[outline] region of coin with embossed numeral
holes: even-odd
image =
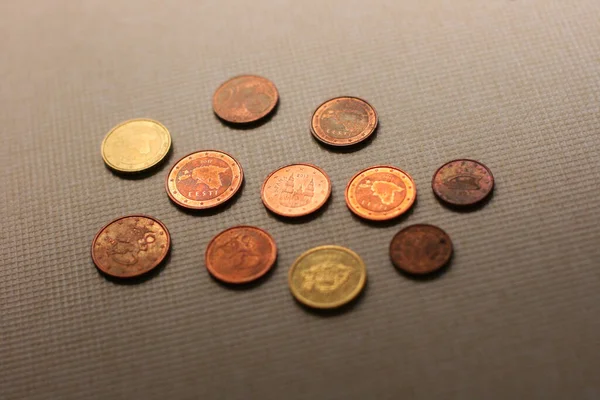
[[[325,171],[315,165],[307,164],[292,164],[280,168],[270,174],[265,181],[261,190],[261,197],[264,204],[269,210],[277,214],[287,217],[297,217],[306,215],[316,211],[324,205],[328,199],[331,193],[331,182]]]
[[[170,235],[164,224],[155,218],[142,215],[132,215],[119,218],[109,223],[98,232],[93,241],[91,250],[92,258],[97,268],[106,274],[114,277],[123,278],[137,277],[150,271],[156,267],[165,259],[170,247]]]
[[[358,296],[365,286],[367,273],[365,265],[360,256],[351,250],[340,246],[328,245],[314,248],[304,253],[297,259],[289,270],[288,281],[291,292],[296,299],[303,304],[315,308],[326,309],[339,307],[351,301]]]
[[[344,96],[335,98],[327,101],[319,106],[313,114],[311,122],[311,131],[315,138],[326,144],[334,146],[347,146],[356,144],[365,140],[375,131],[378,123],[378,117],[374,108],[368,103],[360,98]]]
[[[448,234],[438,227],[432,225],[422,224],[416,224],[407,227],[398,232],[391,241],[389,251],[392,262],[398,269],[411,274],[427,274],[438,270],[446,265],[449,261],[452,255],[453,249],[452,242]]]
[[[471,206],[481,202],[491,194],[494,186],[494,178],[489,168],[477,161],[466,159],[457,159],[449,162],[440,167],[435,173],[432,180],[432,188],[436,196],[443,201],[453,206]]]
[[[213,97],[213,108],[218,117],[230,123],[251,123],[259,120],[271,113],[275,107],[278,101],[278,92],[274,84],[269,80],[260,76],[250,75],[243,75],[232,78],[221,85],[216,91]]]
[[[241,165],[230,155],[220,151],[207,150],[196,152],[188,155],[179,160],[172,168],[166,179],[166,191],[173,202],[182,207],[192,209],[203,209],[215,207],[231,199],[240,188],[243,180],[243,171]]]

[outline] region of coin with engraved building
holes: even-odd
[[[436,196],[444,202],[452,206],[470,206],[482,203],[492,193],[494,186],[494,178],[489,168],[477,161],[466,159],[457,159],[449,162],[441,166],[435,173],[432,180],[432,188]]]

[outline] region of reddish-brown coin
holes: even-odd
[[[390,166],[380,165],[367,168],[354,176],[349,182],[346,188],[345,197],[348,208],[358,216],[366,219],[380,221],[395,218],[409,210],[416,198],[416,186],[410,175],[401,169]]]
[[[275,107],[278,101],[278,92],[274,84],[269,80],[260,76],[248,75],[241,75],[233,78],[225,82],[217,89],[213,97],[213,108],[218,117],[228,122],[235,123],[248,123],[258,121],[270,113]]]
[[[449,162],[440,167],[434,174],[432,182],[432,187],[435,194],[438,198],[445,202],[455,206],[468,206],[476,204],[482,201],[492,192],[494,185],[494,179],[492,173],[486,166],[479,162],[467,159],[457,159]]]
[[[204,209],[218,206],[231,198],[240,189],[243,179],[243,171],[241,165],[230,155],[220,151],[207,150],[193,153],[182,158],[173,166],[166,179],[166,191],[172,201],[183,207],[191,209]]]
[[[150,271],[159,265],[165,258],[170,248],[170,235],[164,224],[152,217],[141,215],[132,215],[119,218],[106,225],[98,232],[93,241],[91,252],[93,260],[98,269],[110,276],[121,278],[128,278],[140,276]]]
[[[268,209],[277,214],[287,217],[297,217],[307,215],[321,208],[326,202],[330,196],[331,192],[331,183],[327,174],[320,168],[314,165],[308,164],[292,164],[280,168],[270,174],[266,179],[261,190],[261,197],[264,204]]]
[[[223,282],[235,284],[247,283],[255,280],[266,274],[274,265],[277,255],[277,249],[274,239],[265,231],[259,228],[251,226],[236,226],[222,232],[212,239],[207,248],[205,255],[205,264],[210,274]]]
[[[407,227],[398,232],[391,241],[389,250],[391,259],[395,267],[405,272],[418,275],[431,273],[445,266],[450,260],[453,250],[452,243],[449,236],[441,229],[435,226],[424,224],[415,224]]]
[[[313,114],[311,124],[311,131],[315,138],[324,143],[334,146],[347,146],[356,144],[365,140],[374,132],[377,126],[378,120],[377,114],[374,108],[367,102],[359,98],[346,96],[332,99],[327,101],[319,106]]]

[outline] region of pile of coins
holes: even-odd
[[[288,281],[293,296],[302,304],[319,309],[336,308],[356,298],[366,284],[366,267],[360,255],[349,249],[332,244],[311,249],[300,255],[289,270]],[[112,278],[133,278],[147,273],[162,263],[170,250],[170,235],[165,225],[155,218],[143,215],[132,215],[116,219],[101,229],[92,242],[92,259],[99,270]],[[243,168],[233,156],[218,150],[200,150],[187,155],[176,162],[167,175],[165,185],[168,196],[175,205],[188,209],[202,210],[219,206],[231,199],[241,188],[244,178]],[[205,252],[205,266],[212,277],[229,284],[244,284],[261,278],[272,268],[277,257],[277,246],[272,236],[264,230],[253,226],[237,226],[224,230],[211,240]],[[345,201],[350,211],[359,217],[373,221],[390,220],[403,214],[411,208],[417,197],[416,183],[408,173],[392,165],[377,165],[363,169],[351,178],[345,189]],[[280,167],[268,175],[261,188],[261,199],[267,210],[286,218],[295,218],[314,213],[327,202],[331,194],[331,182],[326,172],[316,165],[299,163]],[[147,170],[159,164],[170,151],[171,137],[166,127],[154,120],[135,119],[118,124],[105,137],[101,149],[104,162],[117,173],[133,173]],[[325,146],[353,146],[369,138],[377,128],[378,116],[374,108],[362,99],[344,96],[331,99],[318,106],[311,119],[311,134]],[[440,270],[450,262],[454,247],[450,238],[440,227],[422,224],[405,227],[392,238],[389,251],[392,264],[402,272],[414,276],[430,274]],[[275,85],[264,77],[245,75],[232,78],[217,88],[213,98],[213,110],[219,118],[229,124],[250,124],[265,118],[275,110],[279,97]],[[490,170],[478,161],[462,159],[445,163],[433,174],[432,189],[438,199],[450,207],[465,207],[483,203],[493,190],[494,179]]]

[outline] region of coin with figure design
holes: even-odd
[[[435,173],[432,180],[432,188],[436,196],[444,202],[453,206],[471,206],[480,203],[490,195],[494,187],[494,178],[489,168],[477,161],[466,159],[457,159],[449,162],[440,167]]]
[[[337,308],[355,299],[364,288],[366,281],[366,267],[360,256],[351,250],[340,246],[328,245],[314,248],[304,253],[297,259],[289,270],[288,281],[292,295],[301,303],[310,307],[322,309]]]
[[[213,110],[218,117],[228,122],[241,124],[254,122],[263,118],[273,111],[278,101],[278,92],[274,84],[269,80],[263,77],[252,75],[243,75],[232,78],[221,85],[216,91],[213,97]]]
[[[93,260],[98,269],[110,276],[121,278],[130,278],[142,275],[157,267],[165,258],[170,248],[170,235],[165,225],[157,219],[143,215],[132,215],[119,218],[111,222],[102,228],[93,239],[91,252]]]
[[[204,150],[187,155],[178,161],[172,168],[166,179],[166,191],[171,200],[178,205],[190,209],[205,209],[217,206],[232,198],[240,188],[243,180],[243,171],[241,165],[230,155],[222,151]]]
[[[391,260],[395,267],[407,273],[419,275],[431,273],[440,269],[448,264],[453,252],[453,247],[452,242],[448,234],[438,227],[426,224],[416,224],[407,227],[398,232],[391,241],[389,251]]]

